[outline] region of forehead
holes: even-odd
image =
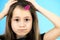
[[[29,10],[26,10],[18,6],[14,9],[13,13],[13,17],[17,16],[22,17],[28,16],[31,17],[31,14]]]

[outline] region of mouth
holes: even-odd
[[[28,29],[18,29],[19,32],[24,32]]]

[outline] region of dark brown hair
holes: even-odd
[[[33,5],[29,2],[20,0],[21,1],[15,2],[17,3],[12,4],[9,10],[7,15],[6,26],[5,39],[8,40],[12,40],[16,39],[16,35],[13,31],[11,27],[11,20],[13,13],[13,11],[16,7],[17,6],[24,8],[26,5],[30,5],[30,10],[28,10],[32,13],[31,14],[33,20],[32,25],[32,29],[31,30],[27,35],[26,40],[40,40],[39,37],[40,39],[38,26],[38,21],[36,13],[36,10]]]

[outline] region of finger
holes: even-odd
[[[18,1],[10,1],[5,5],[6,7],[11,5],[16,2]]]

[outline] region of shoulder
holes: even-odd
[[[45,33],[41,34],[40,35],[41,40],[43,40]]]
[[[5,40],[4,35],[0,35],[0,40],[4,40],[4,38]]]

